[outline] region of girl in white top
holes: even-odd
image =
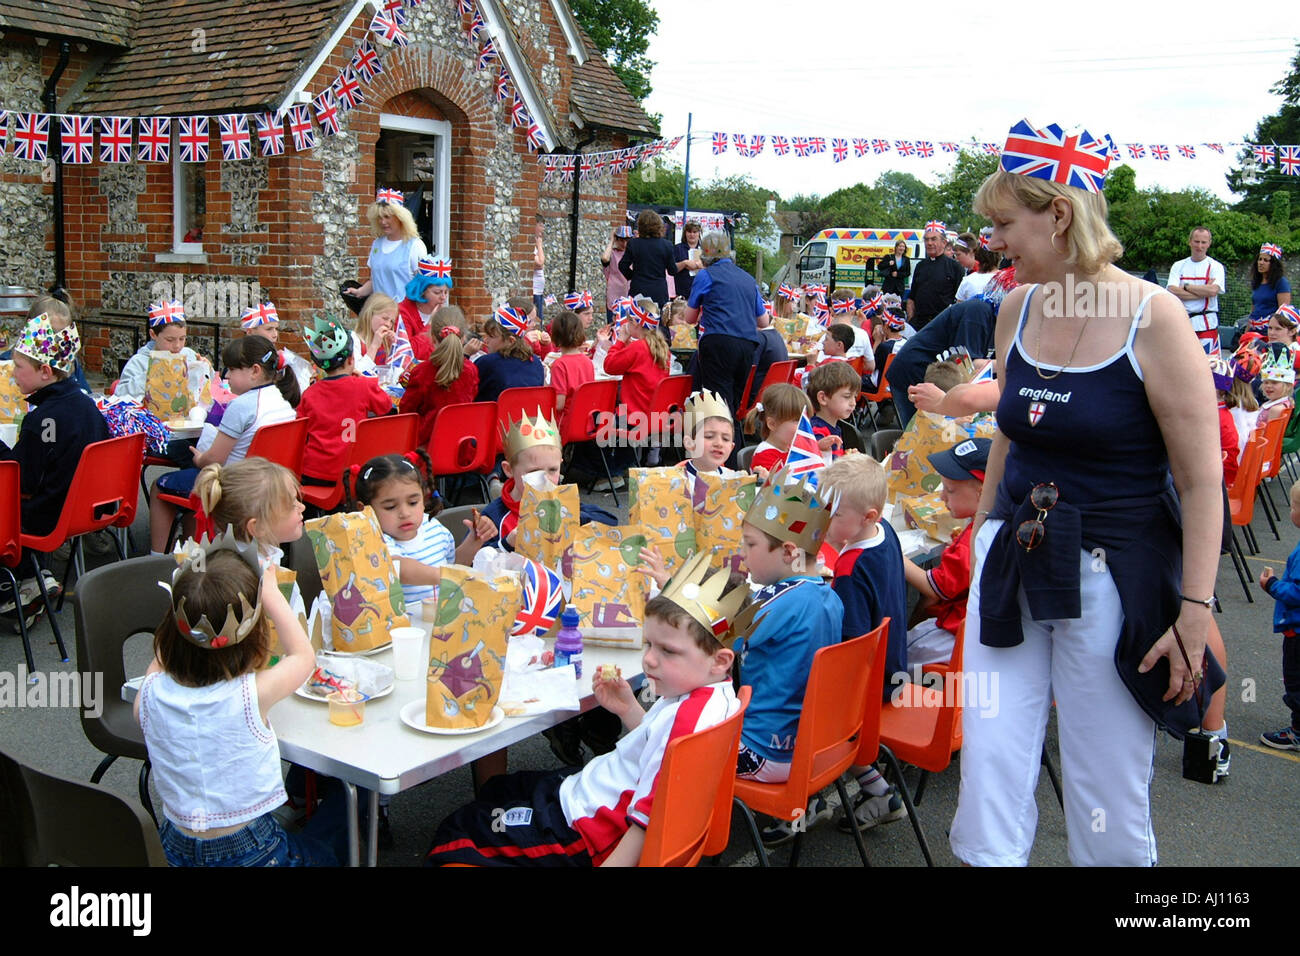
[[[154,637],[154,657],[135,703],[135,713],[143,731],[165,818],[159,832],[170,865],[261,866],[336,865],[339,815],[318,812],[303,834],[288,835],[270,811],[285,801],[277,739],[266,718],[271,709],[305,681],[316,665],[313,649],[277,585],[273,570],[259,573],[252,549],[239,550],[226,538],[190,554],[171,582],[172,605]],[[266,668],[269,649],[269,623],[273,623],[285,650],[276,667]]]

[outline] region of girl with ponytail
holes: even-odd
[[[465,354],[466,321],[462,310],[455,306],[443,305],[430,319],[428,333],[432,346],[432,353],[427,361],[419,363],[409,370],[403,381],[406,390],[399,406],[403,413],[417,413],[420,417],[417,444],[421,449],[427,446],[438,411],[446,405],[474,402],[479,386],[478,368]]]

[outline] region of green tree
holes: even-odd
[[[659,26],[659,17],[646,0],[570,0],[569,5],[575,17],[602,55],[630,92],[639,101],[644,100],[651,91],[650,74],[654,64],[646,55],[650,40]]]
[[[952,169],[942,176],[938,185],[932,189],[925,216],[926,220],[937,218],[946,223],[949,229],[975,232],[987,222],[973,212],[972,202],[984,180],[998,168],[998,157],[990,154],[962,151]]]
[[[924,223],[926,210],[930,203],[933,189],[912,174],[890,170],[880,175],[873,186],[873,192],[880,205],[881,226],[896,226],[919,225]]]
[[[1300,200],[1300,178],[1283,174],[1276,166],[1257,170],[1254,183],[1248,182],[1244,166],[1253,153],[1247,148],[1238,153],[1238,159],[1243,165],[1230,170],[1226,178],[1230,189],[1244,196],[1235,206],[1237,211],[1267,216],[1272,212],[1272,196],[1280,190],[1291,195],[1293,208]],[[1283,97],[1283,105],[1279,111],[1260,120],[1248,142],[1260,144],[1300,144],[1300,43],[1291,62],[1289,73],[1271,88],[1271,92]]]

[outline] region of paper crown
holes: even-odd
[[[190,642],[204,649],[219,649],[240,643],[255,627],[262,615],[262,604],[260,583],[262,575],[254,543],[241,543],[234,537],[233,530],[228,527],[226,531],[207,544],[193,539],[177,547],[178,566],[172,575],[171,583],[159,582],[172,596],[172,604],[179,632]],[[204,614],[196,621],[191,621],[185,611],[186,597],[177,602],[173,588],[184,573],[207,573],[206,568],[214,556],[221,552],[232,552],[249,566],[259,583],[256,604],[251,606],[246,595],[239,594],[239,610],[227,603],[224,620],[218,628]]]
[[[808,482],[807,474],[792,480],[787,469],[783,467],[770,476],[767,482],[758,489],[755,499],[743,520],[782,542],[789,542],[809,553],[816,554],[820,548],[832,514],[819,497],[816,488]]]
[[[353,349],[351,333],[339,323],[330,318],[318,316],[314,319],[312,328],[303,329],[303,337],[316,364],[326,372],[343,364],[352,355]]]
[[[161,300],[149,306],[148,313],[148,324],[150,328],[160,328],[172,323],[185,323],[184,307],[179,300]]]
[[[683,413],[683,435],[694,438],[700,424],[709,418],[716,417],[732,421],[732,414],[726,402],[715,391],[704,390],[691,393],[684,404]]]
[[[652,330],[658,327],[660,320],[658,315],[639,305],[635,300],[631,300],[628,309],[628,317],[634,319],[643,329]]]
[[[715,569],[710,575],[709,552],[702,551],[695,554],[685,562],[664,586],[660,595],[678,606],[720,641],[727,635],[748,594],[748,589],[740,585],[725,592],[731,576],[726,568]]]
[[[1110,136],[1095,137],[1085,129],[1068,136],[1060,126],[1052,123],[1040,130],[1023,118],[1011,128],[1001,154],[1000,168],[1009,173],[1042,179],[1078,188],[1091,193],[1101,193],[1113,154]]]
[[[494,313],[493,317],[501,327],[517,336],[523,335],[528,329],[528,323],[526,317],[516,309],[507,304],[499,307]]]
[[[376,196],[376,203],[396,205],[404,205],[405,198],[402,191],[394,189],[378,189]]]
[[[503,439],[504,454],[508,461],[513,461],[526,449],[537,446],[561,447],[558,426],[553,418],[543,417],[542,409],[538,408],[536,418],[530,419],[526,413],[519,419],[511,422],[509,428],[504,430]]]
[[[241,315],[241,328],[245,330],[251,330],[270,323],[279,323],[278,313],[273,302],[268,301],[249,308]]]
[[[1263,243],[1260,248],[1260,255],[1268,255],[1276,259],[1281,260],[1283,256],[1282,250],[1279,245],[1272,243]]]
[[[417,263],[417,275],[432,279],[437,283],[444,284],[450,287],[452,283],[452,265],[450,260],[442,257],[432,257],[426,256],[420,258]]]
[[[1275,382],[1294,385],[1296,377],[1296,372],[1290,351],[1283,353],[1271,353],[1262,365],[1260,373],[1263,382]]]
[[[65,374],[72,372],[77,352],[80,348],[80,338],[74,323],[63,329],[55,330],[45,312],[27,321],[20,338],[13,350],[40,364],[47,365]]]

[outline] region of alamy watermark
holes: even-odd
[[[247,282],[217,279],[186,281],[178,274],[169,281],[161,278],[150,285],[151,300],[176,299],[184,303],[187,315],[208,318],[239,318],[247,309],[262,303],[264,292],[257,281]]]
[[[103,672],[28,672],[25,665],[20,665],[17,672],[0,671],[0,709],[80,709],[87,718],[98,718],[103,714],[104,697]]]
[[[911,672],[899,671],[890,676],[891,704],[895,706],[909,706],[904,699],[906,686],[911,683],[935,692],[937,696],[923,696],[918,703],[922,706],[962,707],[976,710],[981,718],[995,718],[1000,711],[999,696],[1000,680],[998,671],[966,671],[959,674],[923,671],[920,664],[912,666]]]
[[[1048,318],[1077,318],[1082,319],[1105,316],[1134,316],[1145,295],[1141,286],[1132,282],[1095,282],[1087,280],[1075,281],[1073,274],[1067,274],[1065,282],[1048,282],[1041,285],[1039,293],[1043,315]]]

